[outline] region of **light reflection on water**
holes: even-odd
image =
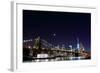
[[[73,57],[69,56],[71,57],[59,57],[48,59],[41,59],[43,58],[39,59],[31,60],[29,61],[29,60],[25,62],[46,62],[57,61],[69,61],[74,60],[72,61],[77,60],[82,60],[86,58],[82,57]]]
[[[79,60],[84,59],[84,57],[70,57],[70,60]]]
[[[85,58],[83,57],[58,57],[54,59],[50,59],[48,60],[49,59],[43,60],[39,60],[35,62],[41,62],[54,61],[64,61],[77,60],[81,60]]]

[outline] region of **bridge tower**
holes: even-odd
[[[41,47],[41,41],[39,35],[35,40],[35,42],[33,48],[40,49]]]

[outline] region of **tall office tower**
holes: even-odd
[[[80,47],[79,42],[79,38],[77,38],[77,48],[79,51]]]

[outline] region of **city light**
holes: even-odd
[[[76,60],[84,59],[89,56],[89,53],[85,53],[86,50],[85,49],[82,44],[82,42],[80,45],[78,40],[76,43],[77,48],[71,47],[74,45],[70,45],[67,47],[71,48],[69,50],[66,46],[65,48],[65,44],[59,45],[58,43],[58,45],[53,47],[51,46],[52,44],[47,42],[46,40],[42,39],[38,38],[40,39],[36,38],[35,39],[31,40],[33,39],[29,40],[24,40],[24,46],[25,46],[29,47],[27,48],[31,50],[30,51],[29,55],[33,56],[34,58],[33,54],[37,53],[33,51],[36,50],[37,52],[41,50],[41,54],[39,53],[36,54],[36,58],[38,59],[33,61],[40,62],[45,61],[49,61],[49,58],[53,58],[56,57],[58,58],[54,59],[54,61],[61,60],[65,60],[63,59],[67,58],[71,60],[78,59]],[[39,43],[40,40],[44,40],[40,42]],[[33,44],[34,41],[35,44]],[[51,51],[52,54],[50,54]],[[79,55],[74,55],[77,54]],[[67,41],[66,43],[68,43]],[[31,42],[33,43],[30,43]],[[39,44],[40,43],[42,44]]]

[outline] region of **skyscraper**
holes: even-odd
[[[79,44],[79,38],[77,38],[77,47],[78,51],[80,47]]]

